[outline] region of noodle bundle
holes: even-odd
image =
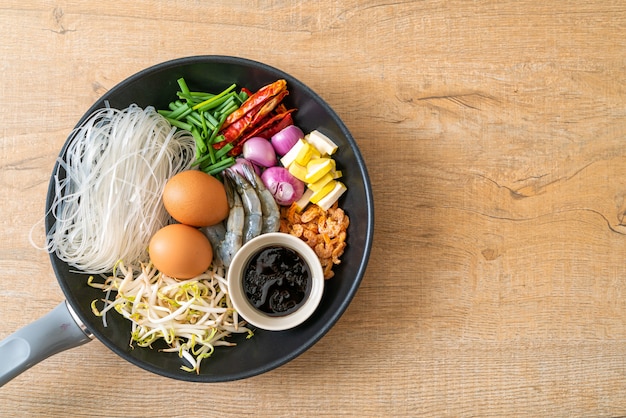
[[[71,133],[64,158],[59,158],[53,177],[56,194],[50,210],[56,221],[46,235],[46,249],[70,265],[87,273],[94,274],[109,272],[120,259],[132,265],[146,257],[146,250],[150,237],[171,220],[162,203],[161,194],[167,180],[176,173],[190,168],[195,153],[195,141],[189,132],[176,129],[152,107],[141,108],[134,104],[122,110],[105,107],[96,111]]]

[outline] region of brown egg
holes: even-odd
[[[155,267],[165,275],[179,279],[187,279],[195,277],[208,269],[213,259],[213,250],[206,236],[200,231],[194,227],[182,224],[171,224],[160,229],[152,237],[149,244],[149,252],[150,258]]]
[[[228,217],[229,207],[224,186],[217,178],[198,170],[187,170],[174,175],[166,184],[162,196],[164,205],[169,214],[180,223],[193,226],[200,227],[215,225]]]

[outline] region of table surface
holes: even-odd
[[[3,1],[0,7],[0,235],[0,339],[37,319],[65,300],[45,253],[32,246],[29,236],[40,232],[49,174],[70,129],[91,104],[114,85],[145,67],[178,57],[207,54],[243,56],[281,68],[317,91],[339,114],[355,138],[367,164],[375,200],[375,237],[368,268],[357,295],[334,328],[306,353],[272,372],[236,382],[204,384],[173,381],[136,368],[111,352],[97,340],[46,359],[0,388],[1,416],[240,416],[247,412],[263,416],[613,416],[626,414],[626,119],[626,9],[622,2],[546,1],[223,1]]]

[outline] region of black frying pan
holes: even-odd
[[[77,346],[96,338],[113,351],[133,364],[156,374],[180,380],[203,382],[230,381],[254,376],[281,366],[301,354],[322,338],[339,319],[355,295],[365,272],[373,240],[374,208],[371,186],[365,165],[357,145],[345,125],[330,107],[312,90],[290,75],[262,63],[240,58],[220,56],[196,56],[169,61],[146,69],[128,78],[110,90],[87,111],[77,126],[97,109],[108,105],[115,108],[124,108],[134,103],[142,107],[153,106],[158,109],[165,109],[178,90],[177,79],[183,76],[193,90],[220,91],[233,83],[253,91],[280,78],[286,79],[290,93],[286,100],[287,105],[298,109],[294,117],[295,121],[305,132],[317,129],[334,139],[340,146],[335,158],[344,175],[343,180],[348,189],[339,202],[351,219],[348,231],[347,246],[340,265],[335,270],[337,276],[327,281],[320,306],[309,320],[294,329],[278,332],[255,330],[254,338],[246,339],[244,335],[234,335],[231,340],[238,343],[237,347],[217,347],[213,355],[204,361],[200,374],[182,371],[183,360],[175,353],[162,353],[157,344],[152,348],[129,347],[130,323],[115,313],[108,315],[108,326],[104,327],[101,319],[92,313],[91,302],[102,297],[101,291],[87,285],[88,275],[75,272],[51,253],[52,266],[66,299],[46,316],[16,332],[0,342],[0,385],[52,354]],[[51,205],[55,191],[51,180],[47,198],[47,211]],[[54,220],[51,215],[46,218],[46,230],[50,229]],[[64,158],[65,146],[59,155]]]

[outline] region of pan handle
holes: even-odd
[[[67,302],[63,301],[49,313],[34,322],[29,324],[10,335],[0,342],[0,387],[21,373],[43,360],[62,351],[79,346],[94,338],[84,327]]]

